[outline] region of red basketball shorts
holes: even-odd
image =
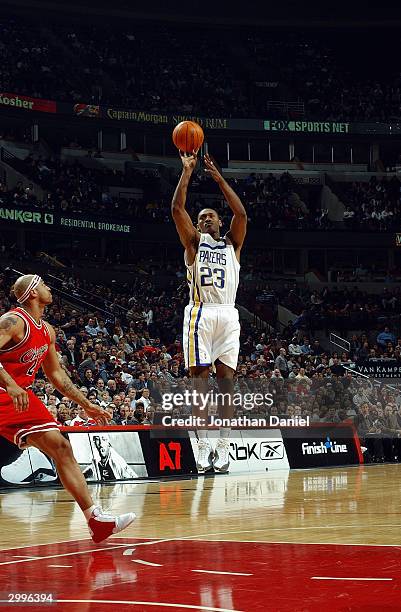
[[[31,434],[52,430],[60,430],[58,425],[43,403],[36,396],[32,391],[28,389],[29,405],[25,411],[21,412],[17,411],[10,396],[5,391],[0,391],[0,435],[4,437],[21,448],[28,446],[25,438]]]

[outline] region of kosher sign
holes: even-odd
[[[51,212],[37,211],[7,207],[0,207],[0,221],[7,221],[20,224],[53,226],[55,228],[70,228],[80,230],[89,230],[108,233],[122,233],[129,234],[133,229],[132,224],[124,220],[87,217],[69,217]]]
[[[57,113],[57,105],[55,101],[46,100],[13,93],[0,93],[0,106],[8,107],[31,111],[51,113]]]

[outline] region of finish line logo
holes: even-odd
[[[331,441],[329,436],[327,436],[326,440],[319,443],[313,442],[314,444],[302,443],[302,454],[305,455],[326,454],[330,452],[334,454],[344,453],[348,453],[347,444],[339,444],[335,441]]]

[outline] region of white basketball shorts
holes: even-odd
[[[184,310],[183,344],[185,363],[186,367],[214,365],[217,359],[234,370],[237,368],[240,343],[240,328],[238,311],[234,306],[218,304],[189,304]]]

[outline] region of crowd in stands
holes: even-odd
[[[43,30],[40,26],[25,22],[20,17],[8,18],[2,16],[0,26],[0,53],[1,57],[0,86],[2,92],[13,93],[41,98],[56,99],[60,96],[64,99],[70,96],[79,95],[78,91],[74,92],[73,87],[69,87],[69,75],[74,81],[74,75],[69,63]],[[79,87],[79,76],[75,74],[76,87]]]
[[[352,229],[383,230],[391,230],[400,226],[401,215],[401,204],[400,200],[401,190],[401,185],[399,180],[395,177],[388,180],[384,179],[380,180],[373,176],[369,182],[360,182],[342,186],[343,195],[342,200],[346,207],[344,214],[344,222],[346,227]]]
[[[170,207],[172,194],[176,177],[172,177],[171,187],[168,192],[162,193],[159,174],[152,169],[131,169],[127,173],[106,168],[87,167],[77,161],[73,163],[63,162],[56,158],[44,159],[30,156],[23,160],[14,157],[7,162],[33,182],[25,188],[21,181],[10,192],[4,183],[1,187],[1,198],[4,204],[11,203],[60,212],[92,213],[104,216],[132,216],[143,221],[172,222]],[[309,202],[310,210],[300,196],[301,190],[295,183],[290,174],[285,173],[279,177],[270,176],[263,178],[252,174],[246,179],[228,179],[247,207],[249,223],[254,223],[267,229],[276,228],[284,228],[303,229],[314,226],[318,214],[314,210],[314,206]],[[213,205],[219,212],[224,222],[229,221],[231,214],[214,182],[202,174],[200,169],[194,177],[188,199],[188,211],[195,218],[202,206],[210,206],[210,195],[214,196]],[[109,187],[117,186],[141,189],[141,195],[135,199],[110,195]],[[47,193],[45,197],[38,195],[35,185],[40,187]],[[306,191],[303,196],[309,197]]]
[[[47,20],[45,24],[17,17],[13,19],[3,17],[1,23],[1,55],[0,86],[2,91],[64,101],[114,105],[152,112],[200,114],[206,116],[256,117],[274,114],[291,118],[292,110],[285,106],[271,113],[269,102],[276,100],[296,101],[307,117],[312,119],[369,121],[399,118],[401,113],[401,82],[398,68],[389,66],[390,57],[383,54],[383,64],[387,69],[374,74],[364,72],[351,53],[344,53],[344,36],[335,35],[322,37],[288,32],[284,35],[250,28],[224,29],[219,30],[187,24],[185,26],[135,23],[129,29],[101,23],[95,25]],[[358,39],[358,45],[370,50],[372,38]]]
[[[373,293],[359,288],[356,286],[351,289],[337,289],[326,287],[322,290],[312,290],[307,287],[278,292],[282,305],[298,315],[293,321],[294,330],[303,330],[307,333],[313,333],[317,330],[336,331],[369,330],[373,332],[389,325],[396,330],[400,330],[400,319],[399,312],[401,297],[401,291],[399,285],[392,288],[384,287],[380,293]],[[390,346],[386,347],[374,345],[369,347],[379,356],[388,351],[385,357],[392,356],[396,348],[393,338]],[[357,353],[351,357],[358,357]]]
[[[343,37],[332,40],[328,36],[319,40],[314,37],[302,38],[295,34],[290,34],[284,38],[268,40],[262,33],[249,33],[248,38],[248,49],[250,57],[254,58],[255,65],[254,69],[258,70],[261,82],[277,83],[278,88],[282,83],[291,84],[292,92],[296,94],[293,98],[304,101],[306,117],[317,118],[335,121],[367,121],[374,120],[387,122],[390,118],[400,117],[401,107],[401,80],[399,71],[395,70],[390,78],[384,74],[380,77],[364,73],[356,60],[355,65],[351,53],[344,58],[341,53],[350,43]],[[359,45],[369,47],[369,40],[358,39]]]
[[[330,211],[325,209],[321,197],[321,186],[306,186],[298,184],[290,173],[285,172],[279,176],[271,174],[264,176],[253,172],[245,179],[232,178],[228,180],[246,205],[249,222],[254,222],[267,229],[301,229],[387,231],[397,229],[401,222],[401,182],[396,176],[380,179],[373,177],[367,182],[356,182],[350,183],[330,182],[330,187],[333,197],[337,196],[343,209],[343,216],[331,219]],[[215,186],[206,176],[195,175],[191,189],[199,194],[218,193]],[[219,201],[214,201],[214,207],[218,208],[223,218],[228,216],[227,207],[219,205]],[[202,203],[202,198],[194,200],[198,210]]]
[[[10,158],[7,162],[33,182],[25,188],[21,182],[9,191],[4,183],[0,187],[0,196],[4,204],[16,204],[65,213],[88,213],[112,217],[133,217],[145,222],[172,223],[170,208],[172,194],[179,176],[166,170],[163,180],[159,169],[137,164],[123,171],[85,161],[61,161],[58,157],[46,158],[29,155],[26,159]],[[249,223],[261,229],[324,230],[345,230],[388,231],[397,229],[401,222],[401,183],[397,177],[378,179],[374,176],[367,182],[331,183],[331,197],[340,200],[343,213],[343,220],[336,216],[336,221],[331,221],[329,211],[325,209],[322,187],[318,185],[299,185],[290,173],[285,172],[280,175],[250,173],[247,178],[227,178],[246,206]],[[189,213],[194,219],[201,208],[206,206],[216,208],[224,223],[229,222],[231,214],[215,182],[205,175],[199,165],[193,176],[189,192],[187,205]],[[114,187],[137,189],[135,197],[130,193],[113,195],[110,190]],[[36,186],[40,187],[45,195],[40,194]]]
[[[338,263],[331,268],[329,274],[329,278],[332,282],[343,283],[380,282],[383,282],[392,284],[401,280],[401,269],[396,264],[389,270],[384,262],[374,262],[370,265],[362,264],[350,264]]]
[[[10,191],[5,184],[1,184],[1,197],[4,203],[12,203],[51,211],[85,213],[111,217],[130,216],[153,218],[151,212],[153,201],[163,201],[160,189],[160,175],[157,171],[146,168],[139,169],[131,168],[125,172],[103,166],[87,166],[77,161],[69,163],[55,157],[46,159],[30,155],[23,160],[14,157],[7,162],[33,182],[24,187],[22,180]],[[111,195],[109,187],[124,187],[137,189],[139,194],[136,198]],[[43,190],[40,194],[37,186]]]

